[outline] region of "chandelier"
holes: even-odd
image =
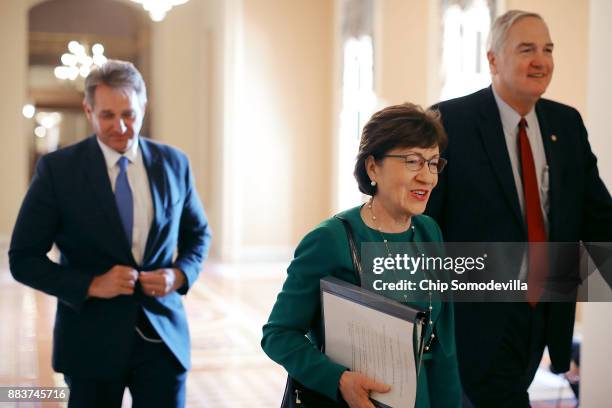
[[[68,43],[68,52],[63,54],[61,58],[62,65],[55,67],[54,72],[55,77],[62,80],[68,79],[74,81],[79,77],[86,78],[89,74],[93,66],[101,66],[108,60],[104,55],[104,47],[100,43],[94,44],[91,48],[91,52],[92,56],[88,55],[87,46],[73,40]]]
[[[132,0],[133,2],[141,4],[144,10],[148,11],[151,19],[156,22],[162,21],[168,12],[175,6],[181,5],[188,2],[190,0]]]

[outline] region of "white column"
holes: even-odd
[[[589,57],[587,62],[588,70],[587,107],[587,125],[593,150],[597,156],[601,175],[608,188],[612,188],[612,124],[608,118],[612,109],[612,82],[610,78],[610,67],[612,67],[612,46],[609,41],[612,36],[612,3],[608,0],[590,0]],[[583,328],[584,340],[582,345],[581,366],[581,407],[599,407],[610,406],[610,370],[612,363],[611,341],[612,337],[612,303],[585,303],[583,311]],[[603,285],[603,280],[598,281]]]
[[[21,115],[22,108],[26,101],[27,61],[28,57],[27,36],[27,4],[21,0],[1,0],[0,5],[0,55],[2,55],[2,73],[0,77],[0,89],[2,89],[2,100],[0,104],[0,122],[2,126],[0,138],[0,184],[2,191],[0,195],[0,240],[8,239],[13,228],[16,216],[28,183],[29,142],[27,138],[31,136],[25,134],[25,118]]]
[[[219,33],[215,29],[214,23],[219,4],[217,0],[195,0],[172,9],[162,22],[154,23],[152,27],[151,50],[151,83],[148,84],[151,102],[147,109],[147,114],[151,116],[152,122],[151,137],[180,149],[186,153],[189,158],[196,183],[196,187],[206,210],[214,235],[213,255],[217,254],[220,225],[219,201],[213,193],[213,183],[221,174],[214,162],[218,154],[213,153],[213,124],[217,119],[210,117],[215,103],[212,80],[215,61],[213,38]]]

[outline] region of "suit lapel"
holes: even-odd
[[[556,232],[559,226],[554,221],[559,221],[555,214],[556,209],[560,208],[561,200],[560,192],[561,190],[561,167],[559,162],[560,154],[557,139],[560,135],[554,135],[549,120],[540,100],[535,107],[545,152],[546,160],[548,166],[549,188],[549,193],[550,204],[548,217],[549,221],[549,240],[553,240]]]
[[[516,220],[521,226],[526,236],[526,229],[523,217],[521,213],[518,197],[511,164],[504,135],[499,112],[491,88],[488,88],[483,95],[483,97],[480,107],[481,120],[480,125],[480,134],[495,174],[504,194],[504,196]]]
[[[84,165],[90,185],[100,209],[105,215],[108,221],[105,225],[108,230],[108,235],[112,237],[111,243],[121,243],[120,247],[125,251],[125,255],[135,264],[127,238],[122,226],[116,204],[103,154],[96,140],[96,135],[90,137],[88,144],[86,162]]]
[[[163,201],[166,196],[165,174],[164,173],[163,162],[159,154],[155,149],[151,149],[150,143],[145,138],[140,138],[140,147],[143,157],[143,161],[147,172],[153,205],[154,215],[153,220],[148,235],[143,258],[143,265],[146,265],[152,254],[152,250],[155,248],[159,233],[160,227],[164,220],[165,206]]]

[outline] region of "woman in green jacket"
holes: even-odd
[[[366,204],[350,209],[341,214],[351,225],[358,249],[362,243],[427,242],[441,242],[442,238],[439,228],[434,220],[422,214],[432,189],[437,185],[438,176],[447,162],[439,156],[448,141],[435,111],[425,111],[418,106],[407,103],[386,108],[374,114],[363,130],[354,173],[361,192],[372,197]],[[287,277],[263,331],[262,347],[269,357],[283,366],[293,378],[309,389],[336,401],[345,401],[352,408],[374,407],[369,398],[370,391],[387,392],[389,387],[332,361],[319,350],[323,341],[321,326],[320,279],[329,275],[356,284],[345,228],[339,219],[333,217],[320,224],[303,238],[288,269]],[[409,302],[409,304],[431,309],[431,323],[425,335],[430,344],[423,358],[423,366],[417,382],[416,408],[461,407],[461,393],[455,349],[453,308],[451,303],[433,302]]]

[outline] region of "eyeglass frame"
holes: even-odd
[[[441,174],[444,169],[448,163],[448,160],[438,156],[435,156],[429,159],[425,159],[421,154],[417,153],[409,153],[407,154],[385,154],[380,156],[380,158],[394,157],[397,158],[403,158],[408,170],[418,172],[423,168],[426,162],[429,170],[432,174]],[[415,156],[419,158],[420,165],[419,165],[418,169],[409,169],[408,166],[408,157]],[[442,163],[442,169],[437,172],[432,171],[431,162],[437,160]],[[439,166],[433,166],[437,169]]]

